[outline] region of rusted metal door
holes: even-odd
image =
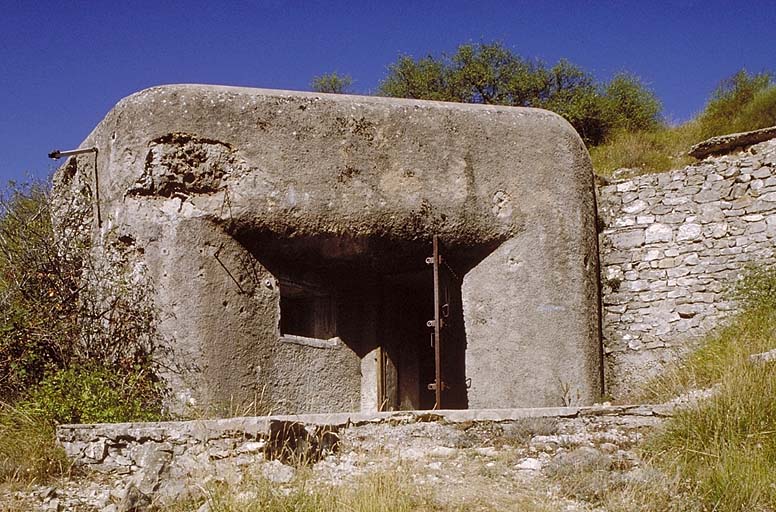
[[[427,322],[427,326],[433,329],[431,336],[434,352],[435,376],[434,382],[428,384],[428,389],[435,392],[435,402],[434,409],[441,409],[445,405],[444,392],[450,388],[444,379],[443,354],[445,347],[445,330],[449,323],[451,303],[451,288],[455,282],[455,276],[446,262],[442,253],[442,246],[437,235],[433,235],[432,256],[425,259],[426,263],[432,265],[433,271],[434,318]]]

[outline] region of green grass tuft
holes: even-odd
[[[5,404],[0,404],[0,484],[20,484],[41,483],[67,472],[70,466],[64,452],[56,443],[53,425],[23,411]]]

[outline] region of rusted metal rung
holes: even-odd
[[[435,391],[437,386],[436,387],[436,382],[435,382],[427,384],[427,388],[430,390]],[[448,385],[444,382],[441,383],[441,387],[442,391],[450,389]]]

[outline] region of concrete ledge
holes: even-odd
[[[88,432],[98,433],[122,432],[129,437],[152,440],[166,436],[173,432],[190,434],[195,437],[203,437],[202,432],[209,432],[204,438],[222,437],[224,433],[242,433],[253,436],[269,433],[272,423],[295,423],[315,427],[341,427],[354,426],[370,423],[406,423],[439,421],[453,423],[476,421],[502,422],[531,418],[570,418],[582,416],[668,416],[673,409],[668,405],[597,405],[581,407],[447,410],[421,410],[363,413],[358,412],[348,413],[293,415],[275,415],[271,416],[161,422],[88,424],[64,424],[57,428],[58,440],[66,440],[76,433],[80,436]]]
[[[699,159],[711,155],[723,154],[737,148],[748,146],[769,140],[776,137],[776,126],[756,130],[724,135],[711,138],[694,145],[688,153],[688,155]]]

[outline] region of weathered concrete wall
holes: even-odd
[[[615,397],[621,397],[659,372],[667,363],[694,346],[693,341],[717,325],[734,308],[726,291],[748,264],[776,264],[776,139],[753,146],[746,152],[714,158],[667,173],[646,175],[599,188],[599,212],[604,228],[600,236],[604,316],[603,329],[607,368],[607,391]]]
[[[170,340],[185,371],[177,378],[180,397],[202,403],[245,404],[260,396],[283,412],[348,410],[376,403],[362,372],[374,372],[373,356],[380,334],[359,329],[337,349],[282,344],[278,328],[279,296],[271,267],[287,260],[273,240],[304,241],[301,260],[335,280],[391,263],[393,249],[409,243],[423,246],[437,233],[453,254],[485,249],[493,251],[464,278],[462,293],[467,342],[466,371],[472,383],[467,395],[470,408],[557,405],[570,401],[592,403],[601,393],[601,360],[598,325],[597,246],[592,175],[588,156],[577,134],[560,116],[541,110],[222,87],[184,85],[152,88],[122,100],[81,145],[98,147],[96,184],[89,168],[58,176],[58,193],[67,194],[69,184],[86,180],[98,194],[102,226],[93,225],[93,242],[98,246],[119,238],[136,246],[157,290],[155,302],[162,314],[162,334]],[[376,260],[371,243],[388,249]]]

